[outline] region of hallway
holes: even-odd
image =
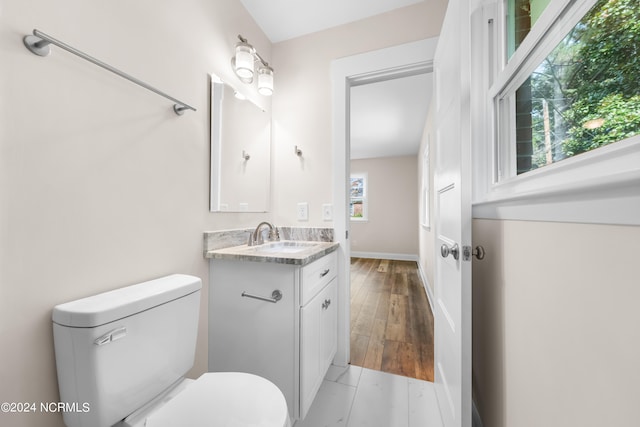
[[[434,347],[433,340],[434,333],[433,316],[415,262],[357,258],[351,258],[351,364],[385,372],[433,382]]]

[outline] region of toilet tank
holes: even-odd
[[[55,306],[52,314],[57,373],[61,401],[66,405],[63,414],[65,424],[69,427],[106,427],[111,426],[145,404],[177,381],[193,366],[198,324],[201,281],[198,277],[176,274]]]

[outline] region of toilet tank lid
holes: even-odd
[[[201,289],[202,285],[200,278],[193,276],[181,274],[175,274],[106,292],[55,306],[53,310],[52,319],[54,323],[65,326],[76,327],[96,327],[140,312],[182,297],[188,295]]]

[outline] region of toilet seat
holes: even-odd
[[[146,427],[173,427],[177,426],[206,427],[222,426],[229,427],[291,427],[286,401],[281,391],[271,382],[261,377],[245,373],[222,372],[220,373],[205,373],[165,404],[146,417]]]

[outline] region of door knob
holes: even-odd
[[[483,260],[485,257],[485,251],[483,247],[484,246],[479,245],[475,247],[476,248],[472,251],[472,255],[476,257],[477,260]]]
[[[451,254],[455,260],[458,260],[459,256],[459,247],[457,243],[454,244],[454,245],[450,247],[445,244],[442,244],[441,249],[441,255],[444,259],[445,258]]]

